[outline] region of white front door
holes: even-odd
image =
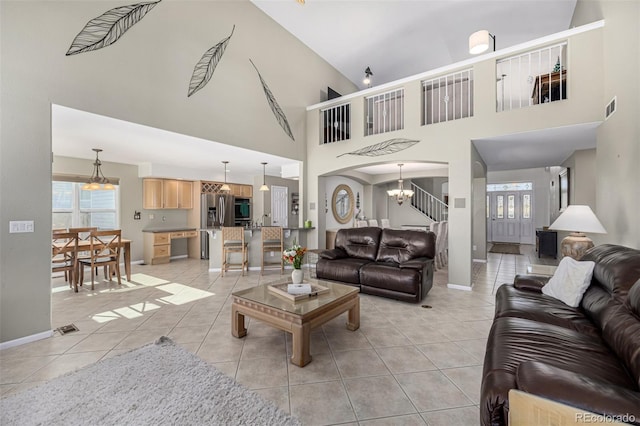
[[[490,220],[491,222],[491,236],[493,242],[520,243],[521,226],[520,221],[520,195],[518,191],[509,192],[505,191],[503,192],[491,192],[491,198]]]
[[[287,187],[271,185],[271,225],[273,226],[288,227],[288,189]]]
[[[518,196],[519,196],[520,226],[520,244],[534,244],[535,238],[533,215],[533,196],[532,191],[519,191]]]

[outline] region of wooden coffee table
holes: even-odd
[[[312,360],[310,353],[310,338],[311,330],[324,324],[339,315],[348,311],[347,329],[353,331],[359,329],[360,321],[359,288],[318,280],[311,279],[310,281],[329,288],[329,292],[301,301],[294,302],[276,294],[269,290],[267,284],[243,290],[233,293],[232,314],[232,336],[241,338],[247,335],[244,317],[248,316],[261,321],[271,326],[292,334],[293,345],[291,363],[303,367]]]

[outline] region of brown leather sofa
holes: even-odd
[[[640,250],[610,244],[593,247],[581,259],[595,262],[592,281],[576,309],[540,292],[548,278],[517,275],[514,284],[501,286],[496,295],[495,316],[487,344],[481,390],[480,415],[482,425],[504,425],[508,423],[508,390],[515,389],[540,396],[591,412],[613,416],[640,425]]]
[[[420,302],[432,286],[433,278],[433,260],[435,253],[435,233],[422,231],[383,229],[376,227],[340,229],[336,234],[335,248],[321,252],[316,267],[317,278],[341,282],[359,287],[361,292],[416,303]]]

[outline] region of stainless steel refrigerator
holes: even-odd
[[[235,221],[234,196],[223,194],[201,194],[201,229],[225,226],[234,226]],[[209,237],[207,233],[203,231],[201,241],[201,259],[209,259]]]

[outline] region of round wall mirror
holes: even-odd
[[[341,224],[345,224],[352,220],[354,207],[354,196],[352,191],[349,186],[342,184],[336,187],[333,193],[332,202],[332,209],[335,220]]]

